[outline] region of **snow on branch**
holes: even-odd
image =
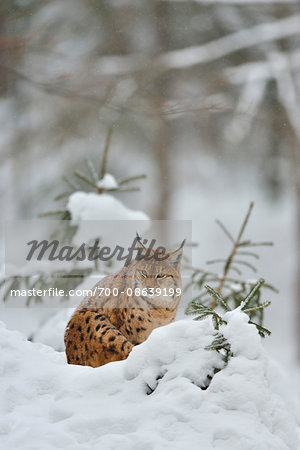
[[[281,103],[285,109],[290,122],[299,141],[300,141],[300,129],[299,120],[300,114],[299,101],[297,97],[297,91],[293,77],[292,72],[300,69],[300,50],[287,54],[277,51],[273,51],[268,54],[268,60],[245,64],[225,70],[225,74],[229,82],[236,84],[244,84],[244,85],[236,111],[238,112],[247,111],[252,113],[246,118],[240,115],[236,115],[228,128],[227,133],[233,137],[238,141],[242,139],[251,126],[251,116],[253,117],[263,97],[263,93],[266,83],[270,79],[274,79],[277,83],[279,98]],[[245,118],[248,123],[245,127]]]
[[[232,33],[226,36],[201,45],[184,48],[163,53],[152,60],[153,67],[162,71],[172,69],[183,69],[215,60],[228,55],[236,51],[291,36],[296,34],[300,34],[300,13],[286,18],[267,23],[260,24],[255,26]],[[149,62],[150,55],[132,54],[121,56],[105,56],[99,60],[97,70],[97,75],[122,75],[144,69]]]
[[[158,65],[165,69],[182,69],[203,63],[209,62],[228,55],[236,51],[264,43],[288,37],[296,34],[300,34],[300,15],[298,14],[286,18],[268,23],[263,23],[247,29],[241,30],[202,45],[189,47],[184,49],[167,52],[157,58]]]
[[[209,4],[213,5],[218,4],[229,4],[248,5],[250,4],[255,5],[260,4],[264,5],[271,4],[298,4],[300,0],[160,0],[164,2],[175,3],[184,3]]]
[[[146,62],[145,58],[141,54],[133,54],[118,56],[105,56],[100,59],[98,63],[98,67],[96,69],[96,74],[101,76],[106,75],[122,75],[140,70],[145,66]]]
[[[246,82],[242,88],[240,96],[238,101],[231,121],[228,125],[225,131],[225,135],[228,141],[237,144],[241,142],[250,130],[254,119],[265,94],[266,84],[266,80],[258,80],[254,82]]]
[[[277,73],[284,73],[288,70],[300,70],[300,51],[296,51],[290,53],[284,54],[276,52],[276,61],[273,57],[272,62],[265,60],[252,62],[225,69],[225,75],[228,81],[235,84],[242,84],[250,81],[254,82],[255,81],[267,80],[273,76],[275,65]]]
[[[299,120],[300,114],[299,99],[297,95],[297,89],[293,78],[289,70],[282,71],[278,71],[277,60],[281,60],[285,61],[287,69],[289,65],[289,61],[284,54],[277,52],[270,55],[270,60],[271,66],[273,70],[273,75],[277,83],[278,89],[278,93],[281,104],[285,107],[286,112],[290,122],[300,143],[300,127]]]

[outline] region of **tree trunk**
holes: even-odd
[[[171,155],[172,151],[171,128],[171,124],[167,119],[160,115],[159,111],[160,107],[164,105],[165,101],[168,97],[168,93],[170,86],[170,74],[168,77],[159,74],[156,78],[153,86],[152,101],[154,105],[158,110],[158,126],[157,137],[153,149],[156,161],[157,169],[157,175],[159,190],[159,194],[156,215],[155,219],[164,220],[169,219],[169,213],[172,189],[172,178]],[[155,17],[155,21],[158,47],[158,52],[167,51],[170,49],[171,40],[170,35],[170,13],[169,4],[157,1],[153,5],[153,9]]]
[[[161,121],[160,128],[158,132],[156,141],[153,148],[156,160],[159,194],[155,220],[156,219],[161,220],[165,220],[169,218],[169,211],[171,196],[172,187],[171,184],[172,175],[171,170],[171,148],[170,127],[168,123],[164,121]]]
[[[298,357],[300,361],[300,145],[299,141],[296,141],[294,152],[295,176],[296,198],[296,202],[297,238],[296,244],[297,262],[297,270],[296,274],[297,278],[297,326],[298,334],[297,338],[298,344]]]

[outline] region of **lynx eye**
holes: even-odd
[[[146,271],[145,270],[141,270],[139,271],[142,277],[146,278],[148,275]]]
[[[166,274],[162,273],[158,273],[156,276],[156,278],[161,279],[165,278],[168,276]]]

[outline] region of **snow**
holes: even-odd
[[[127,247],[132,243],[137,231],[141,234],[149,227],[149,218],[144,212],[130,209],[119,200],[107,193],[100,194],[78,191],[70,195],[67,205],[67,209],[71,214],[72,224],[79,226],[73,239],[73,243],[79,246],[83,243],[101,237],[102,242],[104,241],[107,246],[114,248],[116,244],[116,236],[121,236],[122,240],[122,246]]]
[[[66,365],[65,354],[44,345],[29,342],[18,332],[7,330],[4,325],[0,324],[0,345],[1,351],[0,374],[0,449],[92,449],[96,448],[133,450],[148,449],[225,449],[299,450],[299,424],[297,414],[297,406],[285,391],[288,381],[268,356],[254,327],[248,324],[246,315],[236,310],[227,314],[228,325],[221,330],[230,342],[235,355],[231,358],[227,367],[213,375],[214,368],[222,367],[223,363],[218,353],[204,349],[213,339],[213,329],[209,319],[199,322],[184,320],[156,329],[144,343],[135,347],[127,360],[108,364],[96,369],[88,367]],[[207,389],[201,389],[207,382],[208,373],[213,377]]]
[[[209,62],[226,56],[239,50],[262,44],[297,34],[299,33],[300,19],[300,15],[296,14],[276,21],[259,24],[229,34],[225,36],[201,45],[196,45],[176,50],[171,50],[158,56],[157,63],[165,69],[181,69]]]
[[[33,336],[33,341],[40,343],[45,344],[52,347],[58,351],[64,351],[64,332],[67,324],[73,313],[76,308],[65,308],[58,311],[47,320],[37,331]]]
[[[118,187],[118,184],[116,180],[112,174],[106,173],[103,178],[99,181],[98,180],[97,186],[100,188],[106,189],[106,190],[119,188]]]
[[[127,207],[119,200],[108,194],[101,194],[89,193],[78,191],[70,195],[67,205],[67,209],[71,213],[72,223],[77,225],[79,221],[84,220],[134,220],[138,221],[143,220],[148,220],[148,216],[144,212],[132,210]]]

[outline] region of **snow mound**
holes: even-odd
[[[67,205],[67,209],[71,213],[72,223],[77,225],[82,220],[131,220],[136,221],[149,219],[145,212],[132,210],[128,208],[121,202],[111,195],[107,194],[85,193],[87,192],[78,191],[70,195]]]
[[[64,308],[63,310],[59,310],[44,323],[33,335],[33,341],[40,343],[45,344],[52,347],[57,351],[64,351],[64,334],[66,326],[73,313],[76,308]]]
[[[149,226],[149,218],[144,212],[130,209],[120,201],[109,194],[104,193],[100,194],[77,191],[70,195],[67,205],[67,208],[71,215],[72,224],[78,226],[75,236],[73,238],[73,243],[78,246],[85,242],[101,237],[102,242],[107,246],[114,248],[116,244],[116,236],[122,236],[122,242],[117,243],[126,248],[131,245],[137,230],[142,234]]]
[[[0,449],[91,449],[100,448],[114,450],[120,448],[127,450],[186,449],[225,449],[296,450],[300,448],[297,434],[299,430],[296,417],[295,407],[282,389],[286,383],[277,367],[266,355],[255,328],[248,324],[243,313],[236,311],[227,315],[228,326],[223,330],[236,353],[230,360],[227,367],[215,373],[215,369],[223,365],[219,354],[203,348],[213,340],[213,330],[209,320],[198,322],[183,320],[155,330],[145,343],[135,347],[127,360],[108,364],[96,369],[78,366],[67,366],[64,353],[59,353],[44,345],[28,342],[20,333],[7,330],[4,325],[0,325]]]
[[[107,173],[106,173],[102,179],[98,181],[97,186],[100,188],[107,189],[107,190],[111,189],[115,189],[118,188],[118,184],[115,178],[111,174]]]
[[[177,377],[186,378],[186,380],[202,388],[206,388],[208,382],[208,378],[214,376],[214,369],[221,369],[224,365],[221,356],[216,352],[209,352],[204,348],[212,342],[212,328],[208,320],[202,323],[191,321],[182,320],[170,325],[153,330],[150,338],[142,344],[136,347],[128,359],[125,368],[125,375],[128,380],[136,378],[144,385],[146,390],[150,392],[158,387],[158,393],[166,386],[171,387],[167,383]]]

